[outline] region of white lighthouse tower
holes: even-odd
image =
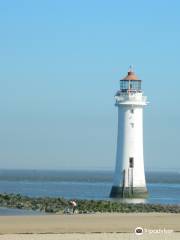
[[[114,176],[114,182],[111,190],[110,197],[117,198],[143,198],[147,196],[147,192],[144,169],[143,146],[143,108],[147,103],[145,95],[144,97],[141,88],[141,82],[130,67],[127,76],[120,81],[120,90],[115,94],[116,104],[115,104],[118,108],[118,130],[117,143],[116,164]]]

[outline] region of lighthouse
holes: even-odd
[[[144,167],[143,146],[143,109],[147,104],[147,97],[143,95],[141,87],[142,80],[138,79],[131,66],[128,71],[127,76],[120,81],[120,90],[116,92],[115,98],[116,102],[115,104],[118,108],[118,127],[117,142],[116,163],[114,175],[113,185],[111,190],[110,197],[115,198],[143,198],[147,197],[148,192],[147,191],[145,177]]]

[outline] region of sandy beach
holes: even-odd
[[[16,234],[8,234],[0,236],[0,240],[179,240],[180,238],[180,234],[176,233],[169,235],[156,234],[150,235],[137,236],[133,234],[125,233],[93,233],[89,234],[87,233],[85,234],[75,233],[73,234],[20,234],[22,235]]]
[[[56,215],[34,216],[0,216],[0,239],[7,240],[27,240],[25,239],[34,240],[47,239],[51,240],[62,239],[68,240],[75,239],[83,239],[87,240],[96,239],[157,239],[180,239],[180,214],[151,213],[119,214],[121,213],[107,214],[101,214],[71,215]],[[144,234],[140,236],[136,236],[134,233],[134,229],[140,225],[144,230]]]

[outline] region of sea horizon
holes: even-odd
[[[54,181],[74,181],[72,180],[81,181],[85,180],[84,181],[88,180],[93,182],[97,180],[101,182],[106,181],[113,181],[113,178],[114,170],[102,170],[96,169],[92,170],[86,169],[60,169],[62,170],[56,169],[0,169],[0,181],[5,180],[11,181],[16,180],[29,180],[36,181],[40,180],[41,181],[45,180]],[[165,170],[151,170],[149,171],[145,171],[146,179],[147,183],[154,183],[152,182],[161,183],[180,183],[180,172],[177,170],[173,170],[169,171]],[[69,173],[68,175],[66,174]]]

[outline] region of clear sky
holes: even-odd
[[[119,87],[119,80],[126,75],[129,65],[133,64],[136,73],[143,82],[144,93],[148,96],[150,103],[144,112],[144,146],[145,166],[146,170],[180,170],[180,113],[179,109],[180,97],[180,12],[180,0],[125,0],[75,0],[30,0],[8,0],[0,2],[0,160],[0,168],[53,169],[114,169],[115,161],[117,125],[117,110],[114,106],[114,95]]]

